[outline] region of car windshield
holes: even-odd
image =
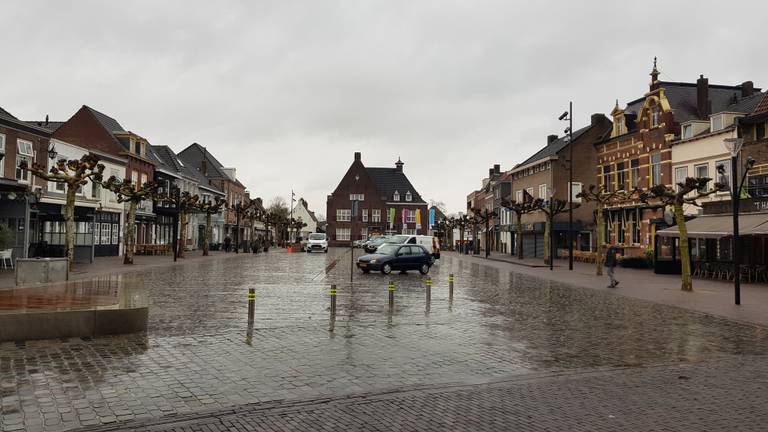
[[[390,255],[394,255],[400,247],[398,245],[390,244],[385,244],[378,248],[376,251],[377,254]]]
[[[406,242],[410,237],[409,235],[397,235],[390,238],[387,242],[387,243],[400,244],[402,244]]]
[[[309,237],[310,240],[325,240],[326,237],[325,234],[318,233],[316,234],[310,234]]]
[[[388,239],[387,237],[381,237],[371,240],[371,243],[376,244],[381,244],[385,243]]]

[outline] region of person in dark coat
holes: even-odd
[[[608,288],[614,288],[620,283],[616,279],[614,274],[614,270],[617,264],[618,259],[617,255],[618,251],[614,246],[609,246],[606,252],[605,265],[607,269],[607,274],[610,279],[610,283]]]
[[[228,236],[226,236],[224,240],[224,248],[225,252],[230,252],[232,243],[232,239]]]

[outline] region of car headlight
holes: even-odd
[[[372,264],[377,263],[377,261],[378,260],[374,259],[369,262]]]

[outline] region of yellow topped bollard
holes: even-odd
[[[448,280],[449,286],[449,302],[451,302],[451,304],[453,300],[454,284],[454,276],[452,272],[449,276]]]
[[[389,299],[389,309],[390,313],[393,311],[394,307],[394,299],[395,285],[393,281],[390,281],[388,285]]]

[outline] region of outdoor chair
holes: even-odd
[[[13,253],[13,249],[5,249],[7,250],[0,251],[0,261],[2,261],[2,268],[6,270],[8,263],[10,264],[10,268],[14,270]]]

